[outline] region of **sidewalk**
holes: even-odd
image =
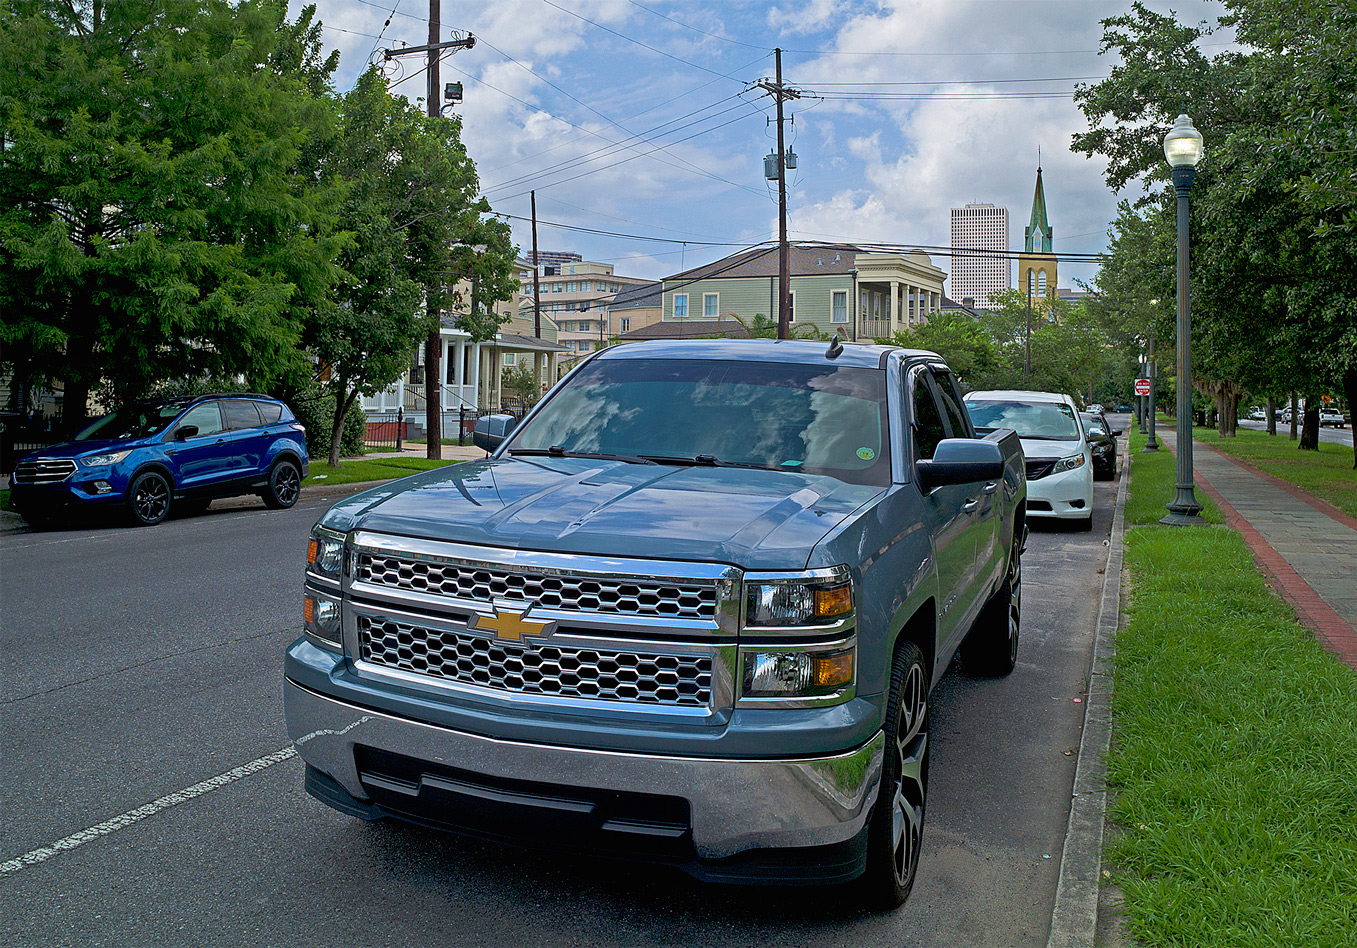
[[[1282,486],[1275,479],[1259,473],[1199,442],[1193,442],[1194,483],[1218,505],[1230,526],[1240,531],[1279,594],[1295,608],[1301,621],[1315,631],[1327,648],[1347,664],[1357,669],[1357,582],[1353,581],[1357,560],[1357,528],[1347,516],[1290,485]],[[1176,432],[1160,426],[1157,433],[1166,448],[1176,451]]]

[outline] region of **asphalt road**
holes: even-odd
[[[864,914],[840,891],[706,886],[670,869],[502,847],[395,824],[366,824],[330,810],[302,793],[302,763],[289,755],[281,709],[281,653],[299,627],[301,568],[308,527],[330,502],[310,493],[290,512],[238,507],[141,529],[113,526],[0,536],[0,644],[6,659],[0,697],[0,945],[31,945],[855,945],[1045,945],[1065,830],[1115,484],[1098,483],[1094,533],[1034,528],[1025,561],[1024,626],[1017,670],[1005,680],[971,679],[953,667],[935,691],[930,797],[920,877],[908,905],[891,914]]]
[[[1320,427],[1319,432],[1320,442],[1341,444],[1351,447],[1353,443],[1353,429],[1350,425],[1344,428],[1328,427]],[[1238,423],[1240,427],[1248,428],[1254,430],[1265,431],[1267,426],[1265,421],[1251,421],[1241,419]],[[1289,423],[1277,421],[1277,438],[1289,439]]]

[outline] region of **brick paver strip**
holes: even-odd
[[[1299,487],[1258,468],[1248,462],[1227,453],[1213,445],[1202,442],[1194,438],[1194,444],[1207,448],[1222,458],[1235,464],[1264,479],[1273,485],[1331,518],[1357,531],[1357,520],[1336,506],[1305,491]]]
[[[1206,479],[1200,471],[1194,470],[1194,481],[1221,510],[1228,526],[1240,532],[1260,566],[1272,581],[1274,589],[1296,612],[1302,623],[1314,631],[1328,650],[1347,665],[1357,669],[1357,631],[1345,621],[1237,510]],[[1320,506],[1316,498],[1299,497],[1320,512],[1357,530],[1357,525],[1334,516]],[[1176,453],[1175,446],[1164,441],[1164,446],[1172,453]],[[1228,460],[1237,460],[1216,451]]]

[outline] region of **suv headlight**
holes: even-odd
[[[1082,466],[1085,462],[1085,457],[1083,453],[1078,454],[1060,459],[1056,464],[1052,473],[1056,474],[1076,469]]]
[[[81,465],[88,467],[93,467],[113,465],[119,463],[131,454],[130,450],[121,451],[89,456],[78,458]]]
[[[316,575],[335,580],[339,579],[342,569],[344,550],[344,535],[321,528],[314,528],[309,541],[307,556],[307,571]]]
[[[762,698],[787,699],[832,697],[840,695],[853,684],[855,677],[855,646],[841,642],[826,647],[777,650],[766,647],[752,647],[742,650],[742,698]]]
[[[822,625],[851,614],[853,610],[852,581],[837,578],[830,580],[783,580],[746,583],[745,627],[789,627]]]

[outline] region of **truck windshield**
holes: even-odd
[[[1080,427],[1070,406],[1059,403],[1015,400],[1009,401],[982,401],[967,398],[965,403],[974,425],[982,429],[1012,428],[1019,437],[1037,440],[1076,441],[1080,439]]]
[[[852,484],[888,485],[890,478],[882,372],[866,368],[757,362],[629,359],[598,359],[575,374],[510,441],[509,453],[586,453],[649,459],[664,463],[726,464],[832,476]]]
[[[75,435],[73,441],[128,440],[152,436],[164,430],[184,409],[188,403],[183,401],[161,403],[125,405],[112,413],[98,419]]]

